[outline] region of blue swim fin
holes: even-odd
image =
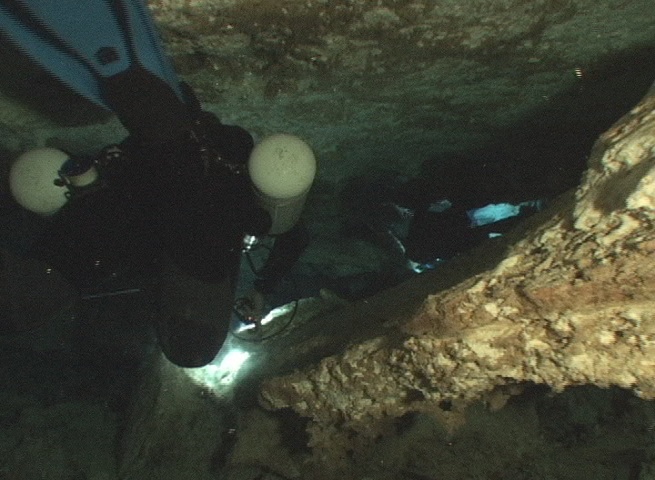
[[[0,33],[31,58],[75,91],[100,106],[115,110],[102,91],[104,80],[126,72],[133,67],[147,72],[171,88],[181,102],[185,100],[177,77],[165,52],[147,7],[142,0],[0,0]]]

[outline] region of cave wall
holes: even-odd
[[[339,238],[348,203],[340,196],[353,176],[383,173],[408,178],[418,176],[436,192],[459,175],[444,173],[443,165],[464,165],[465,172],[479,172],[469,187],[474,190],[490,185],[508,185],[515,201],[554,197],[578,184],[593,141],[640,98],[655,77],[655,13],[648,0],[615,1],[559,0],[485,2],[423,1],[287,1],[273,3],[253,0],[154,0],[149,3],[177,70],[195,89],[206,108],[218,114],[224,122],[243,125],[257,137],[280,131],[296,133],[313,145],[319,160],[318,176],[305,208],[313,242],[302,261],[306,271],[328,272],[332,276],[367,275],[389,267],[388,252]],[[5,67],[0,74],[0,193],[5,193],[8,162],[23,150],[48,143],[79,153],[90,153],[124,138],[125,132],[116,120],[66,90],[3,43],[0,58]]]
[[[590,156],[589,167],[579,188],[560,197],[550,210],[542,213],[529,232],[521,231],[510,237],[503,260],[454,286],[428,296],[414,312],[386,323],[386,333],[353,344],[342,353],[327,358],[312,367],[266,381],[262,391],[263,405],[271,409],[290,408],[311,420],[308,429],[317,462],[336,466],[364,444],[372,444],[394,419],[411,412],[427,412],[448,429],[456,429],[468,405],[481,400],[497,411],[513,396],[521,393],[526,385],[545,385],[557,392],[576,385],[592,385],[604,388],[618,386],[643,399],[654,399],[655,311],[655,131],[655,90],[647,97],[599,138]],[[403,286],[411,291],[412,281]]]
[[[284,130],[304,136],[315,148],[320,160],[319,179],[307,206],[317,224],[339,215],[327,209],[349,176],[386,169],[406,175],[439,176],[439,164],[457,151],[474,172],[479,165],[494,162],[522,185],[528,177],[549,185],[546,194],[554,195],[578,184],[593,142],[616,118],[630,110],[654,78],[655,13],[650,0],[367,1],[363,0],[151,0],[151,7],[178,72],[194,86],[205,105],[228,123],[239,123],[258,136]],[[268,409],[290,408],[308,419],[314,466],[336,466],[352,451],[371,441],[406,412],[422,412],[441,427],[456,429],[468,404],[480,399],[495,410],[524,389],[525,382],[548,385],[557,390],[580,384],[624,387],[647,399],[653,398],[653,235],[653,100],[651,96],[597,142],[581,189],[563,197],[531,221],[532,232],[525,237],[525,228],[495,246],[497,255],[457,260],[433,275],[427,275],[321,319],[353,345],[343,353],[326,358],[315,367],[267,382],[261,394]],[[0,80],[0,155],[3,177],[9,160],[22,150],[57,139],[80,151],[93,151],[125,136],[117,122],[78,98],[53,89],[53,80],[2,48]],[[137,404],[134,422],[124,434],[121,458],[124,472],[152,472],[154,464],[195,477],[208,473],[214,447],[205,438],[218,436],[221,426],[202,419],[221,416],[202,388],[184,395],[152,385],[153,397],[170,417],[148,404]],[[287,369],[336,348],[334,330],[320,336],[312,326],[313,337],[287,350],[289,357],[277,360]],[[338,262],[351,268],[365,257],[360,253],[337,255],[331,240],[317,263],[326,269]],[[176,434],[183,432],[199,440],[178,447]],[[253,438],[264,422],[257,413],[252,421]],[[236,449],[236,457],[254,449],[249,444]],[[173,386],[178,372],[164,371]]]
[[[205,101],[214,104],[225,117],[243,124],[260,134],[289,129],[307,138],[321,154],[321,178],[333,180],[379,167],[412,174],[419,173],[421,162],[442,152],[490,149],[490,145],[506,148],[523,135],[534,150],[552,147],[552,138],[538,140],[550,130],[586,138],[587,144],[577,153],[586,154],[594,139],[643,95],[654,74],[649,62],[639,60],[651,57],[655,39],[655,19],[647,1],[613,2],[540,0],[529,2],[514,0],[500,2],[406,1],[301,1],[267,2],[247,1],[151,1],[152,7],[177,66]],[[521,150],[508,155],[522,156],[525,163],[544,161]],[[602,91],[604,108],[594,107]],[[608,94],[620,83],[621,95]],[[559,144],[568,141],[560,135]]]
[[[320,178],[332,183],[354,174],[384,168],[411,174],[419,173],[422,162],[439,154],[472,149],[487,152],[492,146],[506,149],[518,139],[537,144],[506,153],[525,163],[546,162],[533,152],[550,147],[552,138],[539,140],[547,129],[583,138],[589,144],[577,152],[585,153],[592,141],[644,93],[646,84],[653,78],[652,54],[655,43],[655,14],[648,0],[615,1],[559,0],[484,2],[427,1],[310,1],[290,0],[272,3],[256,0],[151,0],[150,5],[178,72],[196,89],[201,99],[227,122],[239,123],[259,135],[280,131],[296,132],[314,145],[321,159]],[[52,81],[3,51],[2,61],[8,66],[0,77],[0,125],[9,152],[45,142],[52,135],[69,140],[80,149],[92,149],[121,137],[121,128],[77,98],[73,99],[52,88]],[[71,123],[96,125],[71,129]],[[483,154],[471,160],[487,161]],[[64,98],[66,109],[57,103]]]

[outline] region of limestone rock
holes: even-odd
[[[655,239],[653,199],[655,184],[655,95],[648,96],[600,138],[591,155],[583,183],[575,193],[565,194],[540,218],[543,222],[510,246],[504,259],[492,268],[474,276],[449,289],[429,296],[417,312],[380,336],[352,345],[340,354],[325,359],[311,368],[265,382],[262,392],[263,404],[274,409],[291,407],[302,416],[311,417],[312,445],[319,456],[337,459],[356,442],[371,440],[384,429],[388,420],[413,410],[436,413],[446,425],[456,426],[463,407],[481,399],[497,410],[527,382],[548,385],[557,392],[574,385],[620,386],[645,399],[655,399]]]

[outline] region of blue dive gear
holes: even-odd
[[[148,9],[143,0],[3,0],[0,4],[0,32],[26,54],[75,91],[95,103],[105,108],[112,109],[101,91],[101,86],[104,80],[138,65],[160,79],[171,87],[179,99],[184,100],[178,79],[163,49]]]

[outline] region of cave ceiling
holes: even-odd
[[[293,131],[309,139],[321,154],[321,178],[332,179],[385,167],[408,174],[419,173],[421,163],[432,156],[455,151],[516,148],[516,156],[526,157],[525,148],[548,149],[559,135],[586,143],[575,155],[584,155],[591,141],[637,101],[655,76],[652,55],[655,51],[655,14],[649,1],[545,0],[460,1],[352,0],[221,1],[152,0],[151,5],[179,72],[195,87],[204,101],[212,103],[225,119],[239,122],[260,135],[276,131]]]
[[[195,88],[201,100],[225,122],[241,124],[258,136],[283,131],[299,134],[313,145],[320,157],[319,180],[332,186],[351,176],[384,169],[410,176],[426,172],[426,162],[463,151],[467,160],[483,162],[500,157],[503,168],[524,170],[536,165],[545,178],[562,174],[568,180],[552,183],[553,194],[575,185],[592,141],[640,99],[655,76],[655,13],[650,0],[472,0],[464,2],[453,0],[414,1],[398,0],[150,0],[150,6],[178,73]],[[73,136],[86,150],[122,135],[120,130],[110,126],[70,129],[65,121],[86,117],[62,111],[49,100],[34,102],[34,88],[17,96],[6,80],[0,84],[0,127],[5,133],[4,147],[11,152],[42,142],[49,136]],[[553,156],[559,158],[550,171],[546,171]]]

